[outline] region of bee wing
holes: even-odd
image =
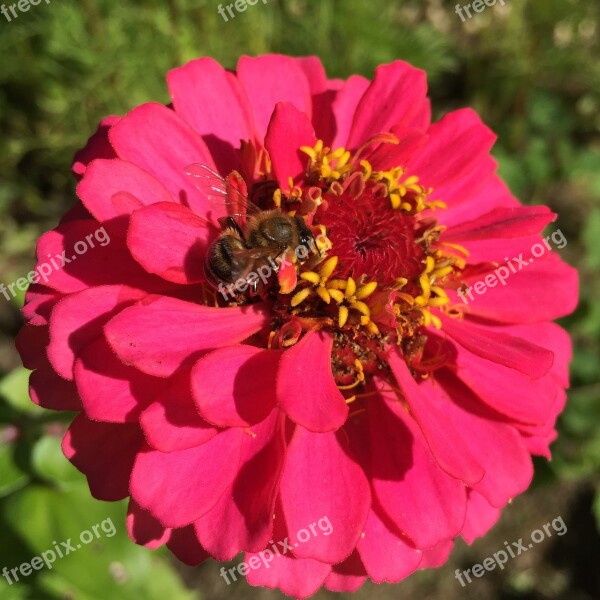
[[[245,249],[239,248],[233,250],[232,254],[235,258],[250,259],[255,260],[263,258],[274,258],[280,256],[287,248],[276,245],[266,247],[250,248]]]
[[[191,164],[185,168],[185,173],[197,179],[197,187],[206,194],[210,201],[222,205],[226,206],[228,216],[237,216],[245,219],[246,215],[253,215],[262,212],[261,209],[249,200],[245,193],[245,184],[238,172],[232,171],[226,179],[205,164]],[[235,185],[244,187],[244,192],[243,192]]]

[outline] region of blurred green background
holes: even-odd
[[[456,2],[437,0],[416,1],[268,0],[226,22],[217,13],[218,1],[186,0],[113,2],[108,0],[52,0],[33,7],[10,22],[0,15],[0,120],[2,135],[0,169],[0,280],[8,284],[31,270],[36,237],[53,226],[74,201],[70,162],[104,115],[126,113],[132,106],[151,100],[169,102],[164,77],[167,70],[201,55],[210,55],[232,69],[240,55],[273,52],[319,55],[331,77],[346,77],[356,72],[371,77],[377,64],[402,58],[428,71],[435,118],[460,106],[473,106],[500,137],[494,151],[509,186],[524,203],[546,203],[561,216],[556,224],[569,239],[562,256],[581,271],[581,302],[577,313],[562,322],[573,335],[575,351],[569,403],[559,422],[560,436],[553,446],[553,461],[537,460],[534,486],[510,505],[491,534],[469,546],[459,541],[449,563],[440,570],[419,572],[398,586],[365,584],[358,598],[600,598],[599,560],[600,488],[600,301],[600,218],[600,3],[596,0],[508,0],[463,23],[454,11]],[[129,543],[124,527],[125,505],[92,501],[82,476],[61,456],[59,443],[69,417],[35,408],[27,398],[27,372],[21,368],[12,341],[21,324],[20,301],[0,301],[0,567],[14,567],[52,546],[110,517],[119,531],[111,538],[104,537],[11,587],[0,577],[0,598],[5,599],[204,598],[281,598],[278,592],[251,589],[242,581],[227,587],[211,561],[195,570],[174,563],[166,552],[152,552]],[[517,540],[560,514],[568,528],[566,536],[555,537],[463,589],[454,578],[454,568],[468,568],[502,547],[504,540]],[[318,598],[334,596],[322,591]]]

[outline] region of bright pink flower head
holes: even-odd
[[[153,549],[165,543],[181,560],[194,566],[210,556],[225,562],[244,551],[248,581],[303,598],[321,588],[351,592],[365,580],[397,582],[417,569],[444,564],[458,535],[469,542],[490,529],[508,500],[527,489],[533,475],[531,455],[549,456],[555,421],[564,405],[571,351],[569,337],[552,320],[572,312],[577,302],[577,274],[552,251],[557,237],[542,238],[541,230],[556,218],[545,206],[521,206],[499,178],[490,151],[495,137],[471,109],[458,110],[431,125],[425,73],[401,61],[379,67],[373,79],[328,80],[319,59],[270,55],[240,59],[236,72],[228,72],[210,58],[199,59],[168,74],[172,105],[143,104],[125,116],[106,118],[73,163],[80,203],[37,244],[39,282],[30,287],[18,347],[31,375],[31,399],[45,408],[79,411],[64,440],[65,455],[87,476],[93,496],[111,501],[130,497],[128,527],[132,539]],[[271,245],[255,218],[240,212],[222,233],[217,220],[227,213],[196,176],[206,165],[234,184],[271,216],[306,228],[315,240],[308,249]],[[230,236],[223,261],[242,281],[207,281],[206,256],[223,236]],[[265,275],[253,293],[244,291],[256,271]],[[279,265],[284,257],[288,264],[266,276],[266,265]]]

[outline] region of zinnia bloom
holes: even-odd
[[[107,117],[74,160],[79,202],[54,230],[42,236],[37,247],[38,266],[55,256],[75,257],[29,289],[18,346],[31,375],[31,399],[46,408],[79,412],[63,440],[64,454],[87,476],[93,496],[110,502],[129,497],[128,532],[134,541],[153,549],[165,543],[179,559],[193,566],[210,557],[226,562],[245,551],[249,582],[305,598],[319,589],[353,591],[366,580],[397,582],[415,570],[444,564],[458,535],[469,542],[488,531],[511,498],[527,489],[533,475],[531,454],[549,457],[555,422],[566,401],[570,339],[552,320],[572,312],[577,302],[577,273],[552,251],[539,252],[542,229],[556,217],[546,206],[521,206],[498,176],[490,151],[496,137],[470,108],[453,112],[432,125],[425,73],[401,61],[378,67],[372,81],[356,75],[345,81],[327,79],[319,59],[269,55],[242,59],[231,73],[209,58],[197,59],[167,75],[172,104],[147,103],[120,117]],[[259,207],[300,216],[320,241],[310,254],[274,275],[261,293],[222,296],[207,282],[204,265],[207,251],[221,233],[216,220],[226,214],[192,175],[199,164],[235,181]],[[75,246],[102,227],[111,243],[79,252]],[[466,301],[464,291],[482,280],[487,287]],[[255,566],[266,548],[275,555],[269,565]],[[273,548],[288,537],[291,550],[275,554]],[[500,266],[511,272],[499,282]]]

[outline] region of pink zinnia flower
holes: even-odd
[[[210,556],[226,562],[244,550],[247,562],[289,537],[292,549],[262,566],[248,568],[248,581],[303,598],[321,588],[351,592],[365,580],[397,582],[417,569],[444,564],[458,535],[470,542],[491,527],[508,501],[531,484],[533,455],[549,456],[556,418],[564,406],[571,350],[568,335],[551,320],[572,312],[577,302],[577,273],[549,249],[539,257],[540,231],[556,217],[545,206],[523,207],[501,181],[489,152],[495,137],[471,109],[457,110],[431,125],[425,73],[401,61],[379,67],[372,82],[355,75],[344,81],[327,79],[319,59],[270,55],[240,60],[235,74],[206,57],[168,73],[172,105],[144,104],[123,117],[107,117],[74,162],[79,202],[57,227],[38,240],[39,265],[58,255],[78,256],[29,289],[18,346],[31,377],[32,401],[50,409],[79,411],[64,440],[65,455],[87,476],[93,496],[110,502],[129,497],[128,531],[133,540],[153,549],[165,543],[182,561],[195,566]],[[216,219],[225,215],[191,173],[201,164],[234,179],[260,207],[299,215],[321,241],[317,251],[274,276],[258,295],[238,294],[226,301],[205,279],[205,252],[220,234]],[[111,243],[79,252],[75,245],[103,227]],[[464,303],[464,290],[481,280],[490,288]],[[512,269],[503,283],[491,277],[501,266]],[[329,535],[316,524],[331,523]]]

